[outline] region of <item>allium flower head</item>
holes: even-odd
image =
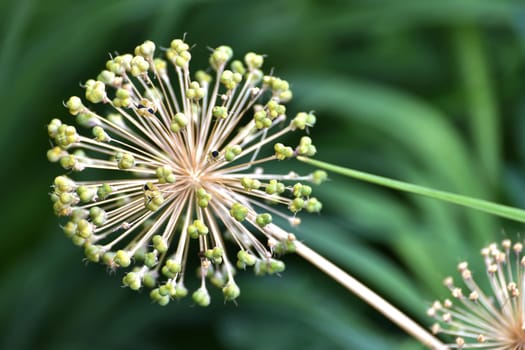
[[[465,349],[469,348],[511,350],[525,350],[525,313],[523,295],[525,267],[525,257],[522,253],[524,246],[520,243],[512,244],[511,240],[504,240],[500,247],[494,243],[485,248],[481,252],[485,262],[490,291],[483,291],[476,282],[466,262],[459,263],[458,268],[467,289],[462,289],[455,285],[451,277],[446,278],[444,282],[451,292],[452,298],[442,302],[436,301],[428,311],[429,315],[439,321],[432,326],[433,333],[449,334],[455,337],[455,343],[448,346],[452,348]]]
[[[151,299],[162,305],[187,294],[184,283],[186,264],[194,257],[199,263],[200,286],[193,294],[194,302],[205,307],[210,303],[206,280],[221,288],[226,300],[234,300],[241,293],[234,279],[235,269],[253,268],[256,274],[270,274],[282,272],[285,264],[276,256],[293,250],[295,237],[272,222],[273,217],[284,217],[292,225],[300,223],[295,214],[300,211],[319,212],[322,205],[312,194],[308,182],[320,183],[327,175],[319,171],[302,176],[292,172],[282,175],[264,172],[261,166],[270,161],[288,159],[300,155],[312,156],[317,151],[309,136],[302,136],[294,148],[275,141],[280,137],[295,130],[306,131],[315,125],[316,116],[302,111],[288,121],[284,104],[293,97],[287,81],[261,72],[264,56],[247,52],[243,62],[232,59],[233,53],[231,47],[221,46],[211,51],[208,71],[190,72],[190,46],[177,38],[163,51],[165,59],[155,58],[156,45],[149,40],[137,46],[134,53],[112,57],[98,76],[85,82],[85,99],[73,96],[64,103],[81,129],[54,118],[48,126],[48,133],[54,144],[47,154],[50,161],[59,163],[69,173],[55,178],[51,194],[55,214],[68,218],[63,225],[64,233],[77,245],[83,247],[88,261],[104,263],[112,269],[127,268],[122,284],[134,290],[149,286]],[[92,172],[86,180],[72,180],[76,172]],[[225,250],[236,246],[235,252],[228,255]],[[288,214],[275,205],[286,206]],[[234,242],[229,247],[226,240]]]

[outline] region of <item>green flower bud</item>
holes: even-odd
[[[63,204],[67,205],[74,204],[76,201],[77,197],[74,193],[64,192],[66,193],[61,193],[59,197],[59,201]]]
[[[58,162],[63,156],[67,155],[67,152],[66,152],[61,148],[57,146],[47,151],[47,157],[50,162]]]
[[[54,140],[57,145],[64,149],[68,148],[71,145],[77,143],[79,139],[79,135],[78,135],[75,127],[63,124],[57,128],[56,133]]]
[[[290,203],[289,208],[291,212],[295,213],[299,211],[304,207],[305,203],[303,199],[301,198],[296,198]]]
[[[89,215],[89,211],[85,209],[77,208],[78,209],[73,210],[70,217],[71,221],[77,223],[81,220],[83,219],[87,219]]]
[[[212,80],[212,78],[209,74],[202,70],[198,70],[195,74],[195,79],[198,81],[201,86],[209,84]]]
[[[266,106],[268,110],[268,115],[270,118],[272,120],[282,115],[285,115],[286,109],[287,108],[283,105],[278,103],[276,100],[273,99],[268,102]]]
[[[293,96],[293,94],[291,90],[284,90],[286,91],[281,91],[281,92],[277,94],[279,101],[283,102],[287,102],[291,100]]]
[[[231,64],[231,70],[235,73],[237,73],[243,75],[246,73],[246,70],[242,62],[238,60],[234,60]]]
[[[101,200],[103,200],[107,198],[113,191],[112,187],[109,184],[105,183],[105,184],[100,185],[97,190],[97,197]]]
[[[242,151],[242,150],[241,146],[237,145],[233,145],[231,146],[227,146],[225,149],[225,151],[224,156],[226,161],[233,161]]]
[[[146,272],[142,277],[142,283],[145,287],[149,288],[153,288],[156,284],[156,278],[154,272]]]
[[[296,197],[308,197],[312,193],[312,189],[310,186],[301,184],[302,183],[297,183],[293,186],[292,191],[293,195]]]
[[[260,129],[269,128],[272,124],[272,119],[270,118],[265,110],[262,109],[257,111],[254,114],[254,120],[256,128],[260,130]]]
[[[214,50],[210,57],[210,65],[211,65],[213,69],[217,70],[225,64],[233,55],[233,50],[228,46],[220,46]]]
[[[209,259],[212,263],[217,264],[221,264],[223,261],[223,249],[217,246],[212,249],[209,249],[205,251],[204,256]]]
[[[102,246],[98,245],[87,244],[84,249],[84,253],[87,259],[92,262],[98,263],[103,253],[103,251]]]
[[[77,123],[83,127],[87,128],[91,128],[95,126],[100,124],[99,120],[95,117],[93,113],[86,111],[88,112],[80,112],[77,114],[75,119]]]
[[[182,298],[188,295],[188,291],[185,286],[181,283],[178,283],[175,288],[175,295],[172,297],[178,298]]]
[[[272,221],[272,216],[268,213],[265,213],[257,215],[256,220],[257,225],[258,225],[261,227],[263,227],[271,223]]]
[[[313,213],[319,213],[322,208],[322,203],[319,201],[314,197],[312,197],[307,200],[305,204],[305,208],[308,212]]]
[[[107,251],[103,253],[101,257],[102,262],[110,267],[115,267],[115,262],[114,257],[115,259],[115,253],[110,251]]]
[[[200,86],[199,82],[195,81],[194,81],[190,83],[189,87],[186,91],[186,97],[192,100],[198,101],[199,100],[203,98],[206,94],[206,90]]]
[[[116,92],[116,96],[113,100],[113,104],[118,108],[123,107],[129,107],[131,104],[131,95],[130,91],[127,90],[122,88],[118,88]]]
[[[197,202],[200,208],[205,208],[208,206],[209,202],[212,198],[212,196],[206,192],[207,191],[203,188],[199,188],[196,193],[197,198]]]
[[[183,40],[179,39],[173,39],[170,44],[170,48],[174,49],[177,53],[185,52],[185,51],[189,50],[189,45],[184,42]]]
[[[75,235],[71,237],[71,240],[74,245],[79,246],[79,247],[84,245],[86,243],[86,239],[77,235]]]
[[[66,103],[66,106],[69,110],[70,114],[75,115],[76,115],[82,110],[85,108],[80,98],[76,96],[71,96]]]
[[[207,235],[209,231],[207,226],[200,220],[194,220],[193,224],[189,225],[187,231],[191,238],[198,238],[200,234],[201,235]]]
[[[159,293],[159,288],[155,288],[157,289],[153,289],[150,293],[150,298],[155,302],[162,306],[166,306],[169,302],[170,301],[170,297],[167,295],[161,295],[160,291]]]
[[[142,281],[140,276],[138,272],[129,272],[123,277],[122,282],[124,285],[135,291],[140,289],[142,284]]]
[[[234,203],[231,208],[230,211],[230,215],[238,221],[241,222],[245,219],[248,213],[248,208],[239,203]]]
[[[237,253],[237,257],[239,261],[248,266],[253,266],[257,262],[257,258],[252,254],[247,251],[243,250],[241,250]]]
[[[250,52],[246,54],[244,59],[247,66],[250,70],[257,69],[261,68],[263,64],[264,60],[263,56],[261,55],[256,54],[252,52]]]
[[[157,190],[155,191],[145,191],[144,197],[145,205],[146,209],[147,209],[151,211],[155,211],[159,209],[160,207],[164,202],[164,198],[161,193],[161,192]]]
[[[191,54],[189,52],[189,46],[180,39],[176,39],[171,42],[170,48],[166,52],[167,58],[179,68],[183,68],[188,65],[191,58]]]
[[[112,140],[102,127],[98,126],[95,126],[92,130],[92,132],[94,136],[96,141],[101,142],[108,142]]]
[[[133,258],[136,262],[143,262],[145,258],[145,254],[147,253],[147,246],[143,245],[144,246],[141,246],[137,249],[136,249],[134,253]]]
[[[247,177],[243,177],[245,178],[241,179],[241,184],[247,191],[259,189],[261,185],[260,181],[256,179],[252,179]]]
[[[102,70],[97,77],[97,80],[105,84],[112,85],[114,84],[115,78],[116,77],[115,73],[108,70]]]
[[[178,273],[182,271],[182,267],[180,263],[173,259],[167,259],[165,265],[172,273]]]
[[[118,127],[123,129],[127,129],[127,127],[123,119],[122,115],[115,113],[109,113],[106,117],[107,120]]]
[[[125,55],[121,55],[117,56],[111,60],[106,61],[106,68],[110,71],[114,72],[116,74],[121,75],[125,73],[126,71],[130,69],[130,64],[133,57],[131,54],[123,54]]]
[[[292,130],[298,129],[303,130],[306,128],[307,113],[303,112],[299,112],[291,122]]]
[[[65,169],[69,169],[78,171],[82,169],[82,167],[80,166],[76,157],[72,155],[66,155],[62,157],[61,157],[59,162],[61,166]]]
[[[66,237],[71,238],[77,231],[77,227],[76,223],[72,221],[68,221],[62,228],[66,236]]]
[[[164,296],[171,296],[175,295],[176,292],[174,284],[170,282],[166,283],[166,284],[159,286],[159,293]]]
[[[170,125],[170,129],[174,132],[176,133],[178,132],[184,127],[188,124],[188,118],[182,113],[176,113],[173,117]]]
[[[240,294],[240,290],[236,283],[232,280],[231,280],[223,287],[222,291],[225,298],[225,300],[230,301],[236,299]]]
[[[181,52],[177,57],[176,56],[173,62],[177,67],[182,68],[186,67],[191,59],[191,54],[187,51],[183,51],[185,52]]]
[[[163,184],[166,183],[175,183],[176,179],[175,174],[174,176],[173,171],[169,166],[165,165],[164,166],[158,167],[156,170],[156,174],[159,180],[159,183]]]
[[[214,117],[218,118],[223,119],[227,118],[228,114],[228,111],[226,107],[222,106],[214,106],[212,109],[212,113]]]
[[[288,240],[284,240],[286,241],[280,242],[274,247],[274,253],[279,255],[283,255],[289,253],[293,253],[296,251],[296,247],[294,241]]]
[[[210,296],[206,288],[205,287],[201,287],[195,291],[192,295],[192,297],[195,303],[200,306],[205,307],[209,306],[210,302]]]
[[[106,221],[107,216],[106,211],[99,207],[91,207],[90,210],[90,216],[94,225],[99,226],[99,227],[104,225]]]
[[[167,73],[167,62],[164,60],[160,58],[155,58],[153,61],[155,70],[160,74],[158,75],[166,75]]]
[[[87,81],[85,86],[86,88],[85,96],[87,100],[93,103],[99,103],[105,100],[106,98],[105,84],[101,81],[96,81],[91,79]]]
[[[85,219],[81,219],[77,224],[77,230],[76,234],[80,237],[86,239],[90,237],[93,233],[93,227],[92,223],[91,223]]]
[[[285,146],[281,143],[277,143],[274,145],[275,155],[278,160],[283,160],[289,158],[291,158],[294,154],[293,150],[291,147]]]
[[[282,261],[274,259],[269,259],[265,260],[258,260],[254,268],[256,275],[273,274],[279,273],[284,271],[285,269],[285,265]]]
[[[114,262],[120,266],[123,267],[128,267],[131,263],[131,256],[129,252],[124,250],[118,250],[115,255]]]
[[[62,123],[59,119],[56,118],[51,120],[47,127],[49,137],[54,138],[52,139],[56,138],[58,131],[59,127],[63,124]]]
[[[97,192],[96,188],[82,185],[78,187],[76,191],[78,195],[80,200],[85,203],[93,201],[97,193]]]
[[[152,268],[157,265],[158,260],[157,257],[157,252],[148,252],[150,253],[146,253],[144,259],[144,265],[148,267],[148,268]]]
[[[272,179],[269,183],[266,188],[266,193],[270,194],[271,195],[276,194],[280,194],[284,192],[285,190],[285,186],[283,183],[279,182],[276,180]]]
[[[226,71],[223,71],[220,78],[220,82],[229,90],[231,90],[235,88],[242,80],[242,75],[238,73],[235,73],[229,70],[224,70]]]
[[[226,282],[226,278],[224,274],[221,271],[217,270],[216,270],[209,276],[208,277],[212,284],[218,288],[222,288],[225,286]]]
[[[116,156],[115,154],[115,160],[116,158],[118,168],[121,169],[125,170],[130,169],[135,166],[135,161],[134,156],[128,153],[117,152]]]
[[[316,170],[311,176],[313,184],[319,185],[325,181],[327,181],[326,180],[328,176],[326,172],[322,170]]]
[[[154,235],[152,238],[152,242],[153,246],[159,253],[163,253],[167,251],[168,249],[168,244],[166,240],[160,235]]]
[[[149,40],[147,40],[142,44],[136,47],[134,52],[136,56],[141,56],[145,58],[152,58],[155,50],[155,43]]]
[[[299,155],[314,156],[316,153],[316,148],[312,143],[311,137],[303,136],[300,141],[300,143],[296,150]]]
[[[268,272],[269,273],[271,274],[283,272],[285,269],[285,265],[282,261],[274,259],[270,259],[269,261]]]

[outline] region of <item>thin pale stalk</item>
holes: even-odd
[[[450,349],[435,337],[402,312],[357,280],[325,258],[307,246],[296,240],[295,245],[297,254],[298,254],[335,280],[381,313],[409,334],[431,349],[440,350]]]

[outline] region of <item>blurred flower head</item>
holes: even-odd
[[[312,189],[307,183],[321,183],[327,175],[320,171],[301,176],[293,172],[283,174],[267,173],[262,168],[267,162],[284,160],[300,155],[312,156],[317,151],[309,136],[302,136],[293,148],[275,141],[282,136],[296,130],[305,131],[314,126],[316,119],[312,113],[302,112],[288,120],[284,104],[293,97],[287,81],[261,72],[264,56],[249,52],[244,57],[244,62],[233,60],[231,47],[221,46],[211,51],[208,70],[190,71],[190,46],[177,38],[163,51],[165,59],[155,58],[155,43],[147,41],[136,47],[134,53],[112,57],[98,76],[85,82],[85,100],[73,95],[65,104],[81,129],[54,118],[47,127],[54,145],[47,154],[49,160],[60,164],[68,173],[55,178],[51,193],[55,214],[65,218],[62,229],[75,245],[83,247],[88,261],[104,263],[112,269],[127,268],[122,284],[132,289],[151,288],[150,297],[163,306],[173,298],[183,297],[188,293],[184,283],[186,266],[191,258],[197,259],[200,285],[193,293],[195,303],[206,307],[210,302],[206,281],[220,287],[226,300],[234,300],[241,293],[234,279],[235,270],[253,267],[257,275],[283,272],[284,263],[275,256],[294,250],[294,236],[272,222],[275,217],[285,218],[292,225],[299,224],[298,211],[319,212],[323,205],[311,195]],[[227,249],[236,247],[234,253],[226,254]]]
[[[451,292],[453,299],[447,299],[442,302],[436,301],[427,312],[438,321],[432,327],[433,332],[451,335],[455,338],[455,343],[449,345],[450,348],[467,349],[467,348],[513,350],[525,350],[525,326],[524,321],[525,313],[523,297],[523,290],[525,267],[525,256],[522,255],[523,245],[519,243],[512,244],[510,240],[504,240],[499,248],[495,242],[480,251],[484,259],[490,291],[483,291],[475,280],[466,262],[459,263],[458,269],[467,288],[466,290],[455,285],[451,277],[446,278],[444,282]]]

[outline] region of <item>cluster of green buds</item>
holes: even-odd
[[[285,267],[279,256],[295,250],[295,236],[284,229],[299,224],[298,211],[317,213],[322,209],[321,201],[312,196],[312,184],[321,184],[326,178],[326,173],[319,171],[304,175],[289,172],[284,174],[264,173],[264,163],[316,154],[316,148],[308,136],[297,136],[298,146],[288,146],[274,141],[288,133],[307,131],[316,125],[316,116],[310,112],[301,112],[289,119],[285,105],[292,97],[289,82],[262,72],[264,56],[251,52],[241,60],[233,60],[233,50],[227,46],[220,46],[212,51],[209,60],[210,68],[192,73],[190,45],[176,38],[164,52],[165,58],[155,57],[156,45],[149,40],[136,47],[133,54],[124,54],[111,58],[97,77],[83,83],[84,97],[72,96],[64,103],[79,128],[55,118],[48,124],[48,132],[54,146],[47,152],[48,159],[61,165],[68,174],[56,177],[50,193],[55,214],[63,218],[63,230],[75,245],[82,247],[88,261],[105,264],[112,269],[126,270],[121,282],[132,290],[150,289],[150,298],[161,306],[190,294],[195,304],[206,306],[211,302],[208,283],[218,288],[226,301],[235,300],[241,294],[234,277],[237,270],[251,269],[258,275],[282,273]],[[190,245],[196,245],[199,283],[190,293],[186,286],[187,267],[191,262]],[[94,173],[107,178],[74,180],[76,172],[89,172],[92,168]],[[235,249],[234,260],[226,252]],[[167,72],[170,65],[175,73]]]

